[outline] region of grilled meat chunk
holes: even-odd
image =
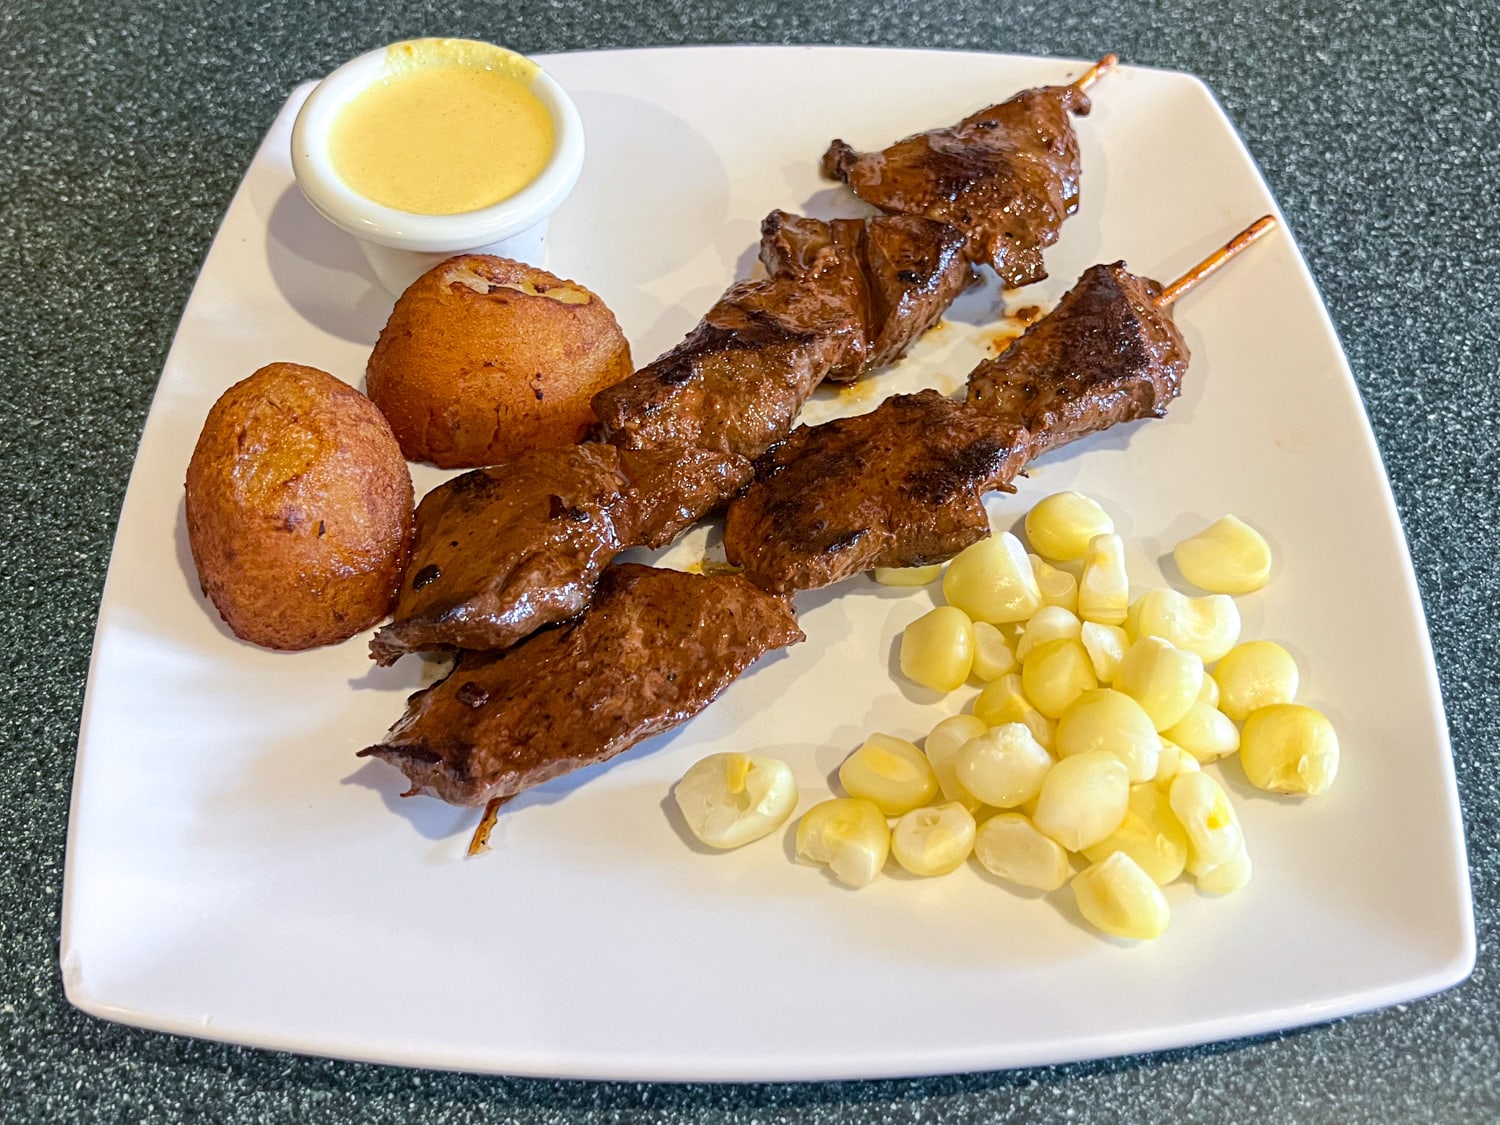
[[[414,550],[398,594],[393,623],[379,630],[370,643],[373,658],[385,665],[412,651],[503,648],[542,626],[574,616],[587,605],[597,576],[620,551],[635,545],[661,546],[683,527],[717,505],[750,477],[750,464],[743,459],[699,450],[624,454],[609,444],[586,444],[536,452],[505,465],[467,472],[430,491],[417,507]]]
[[[1033,455],[1120,422],[1163,415],[1169,402],[1178,395],[1189,358],[1188,349],[1168,310],[1157,306],[1162,287],[1154,281],[1128,273],[1121,262],[1090,267],[1050,313],[1032,325],[999,356],[981,363],[968,377],[968,402],[973,406],[1020,423],[1033,435]]]
[[[990,532],[981,497],[985,491],[1005,488],[1028,459],[1029,437],[1022,427],[927,390],[917,394],[892,396],[870,413],[797,429],[756,462],[756,479],[728,508],[724,537],[725,555],[761,587],[778,594],[821,587],[876,566],[903,567],[943,561]]]
[[[966,236],[968,256],[975,262],[991,264],[1007,287],[1018,287],[1046,277],[1041,251],[1055,241],[1063,221],[1078,209],[1080,170],[1078,144],[1069,116],[1089,113],[1090,99],[1076,86],[1049,86],[1021,92],[1005,102],[982,109],[955,125],[910,136],[879,152],[859,153],[842,140],[834,140],[822,158],[822,174],[848,183],[858,196],[886,212],[927,216],[958,228]]]
[[[380,744],[362,750],[402,769],[412,784],[408,795],[426,791],[457,805],[480,805],[492,798],[504,798],[578,768],[608,760],[651,735],[670,728],[698,713],[763,654],[804,639],[787,601],[762,592],[740,576],[707,577],[630,564],[608,567],[600,578],[590,610],[577,619],[536,634],[511,649],[496,653],[463,653],[449,677],[412,697],[407,711]]]
[[[878,216],[870,219],[822,221],[775,211],[763,221],[761,255],[770,277],[733,284],[682,343],[632,376],[599,393],[592,402],[606,438],[623,448],[697,447],[753,458],[786,433],[809,395],[824,378],[851,382],[868,370],[898,358],[918,335],[931,326],[974,275],[960,251],[961,235],[943,223],[918,218]]]

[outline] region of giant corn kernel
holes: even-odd
[[[1169,792],[1171,784],[1178,774],[1185,772],[1197,772],[1201,770],[1201,765],[1193,755],[1168,739],[1163,738],[1158,757],[1158,767],[1153,781],[1163,793]]]
[[[1073,561],[1083,557],[1091,540],[1098,535],[1113,533],[1114,523],[1095,500],[1076,492],[1068,491],[1051,495],[1038,502],[1025,517],[1025,530],[1030,544],[1041,556],[1056,561]]]
[[[1131,783],[1147,781],[1155,777],[1161,741],[1149,716],[1135,700],[1121,692],[1106,688],[1084,692],[1066,709],[1058,720],[1055,748],[1060,758],[1095,750],[1103,750],[1114,754],[1125,764]]]
[[[1061,607],[1048,606],[1042,608],[1025,623],[1015,649],[1016,658],[1023,663],[1034,647],[1051,640],[1080,638],[1082,623],[1074,613]]]
[[[1206,763],[1233,753],[1239,748],[1241,736],[1233,721],[1215,708],[1200,701],[1195,701],[1181,719],[1164,733],[1167,738],[1188,752],[1200,763]]]
[[[974,844],[974,857],[991,874],[1019,885],[1045,891],[1056,890],[1066,882],[1071,872],[1066,850],[1039,830],[1021,813],[1007,812],[991,817],[978,827]]]
[[[1051,755],[1033,737],[1024,724],[1013,722],[996,726],[963,744],[957,752],[954,764],[957,781],[962,788],[983,803],[999,808],[1013,808],[1030,800],[1039,793],[1044,779],[1054,763]]]
[[[1173,781],[1168,793],[1170,806],[1188,839],[1188,855],[1186,868],[1190,874],[1197,876],[1230,860],[1245,847],[1244,837],[1236,815],[1222,787],[1209,774],[1201,772],[1181,772]]]
[[[1196,654],[1175,648],[1170,642],[1157,637],[1143,637],[1133,643],[1122,658],[1112,686],[1135,699],[1151,717],[1158,731],[1165,731],[1182,719],[1200,694],[1204,673],[1202,660]]]
[[[787,820],[796,805],[799,793],[791,770],[787,763],[769,757],[739,753],[720,753],[707,756],[689,768],[674,789],[674,798],[690,830],[707,846],[724,849],[735,848],[768,835]]]
[[[1199,871],[1195,876],[1196,885],[1205,892],[1220,895],[1228,894],[1243,887],[1250,880],[1252,873],[1252,866],[1247,849],[1243,847],[1229,859],[1212,867]]]
[[[889,735],[877,733],[869,736],[862,746],[845,759],[838,771],[840,783],[849,795],[872,801],[886,816],[896,816],[929,803],[938,796],[940,788],[932,766],[926,756],[911,742]]]
[[[1241,737],[1240,757],[1247,779],[1259,788],[1283,794],[1314,795],[1324,792],[1337,776],[1340,754],[1338,740],[1332,724],[1320,711],[1298,704],[1282,703],[1258,708],[1246,719]]]
[[[1101,684],[1112,683],[1129,642],[1126,632],[1122,627],[1087,621],[1081,625],[1080,639],[1093,665],[1096,677]]]
[[[1123,852],[1114,852],[1102,861],[1094,864],[1074,877],[1072,885],[1080,912],[1088,922],[1108,935],[1134,940],[1149,940],[1160,936],[1170,922],[1170,908],[1159,887],[1139,865]]]
[[[969,810],[957,802],[917,809],[903,815],[896,823],[891,833],[891,851],[900,865],[910,873],[921,876],[936,876],[950,873],[963,864],[972,851],[976,834],[976,822]]]
[[[796,832],[797,857],[807,862],[828,866],[838,880],[851,887],[864,887],[879,874],[889,854],[890,832],[884,814],[871,802],[856,798],[834,798],[813,806],[799,821]]]
[[[1021,676],[1024,693],[1043,714],[1052,720],[1058,718],[1070,703],[1084,692],[1098,686],[1092,664],[1080,640],[1061,638],[1041,643],[1030,651],[1022,664]]]
[[[1103,751],[1091,751],[1059,760],[1044,779],[1032,818],[1038,828],[1070,851],[1079,851],[1107,837],[1121,825],[1127,812],[1130,784],[1125,766],[1116,756]]]
[[[1258,708],[1273,704],[1290,702],[1296,694],[1300,676],[1294,659],[1282,646],[1270,641],[1259,640],[1240,644],[1230,651],[1216,666],[1212,675],[1219,687],[1220,697],[1219,709],[1235,721],[1242,721]]]
[[[1125,622],[1129,603],[1129,589],[1124,557],[1123,540],[1117,534],[1096,535],[1088,544],[1079,584],[1078,614],[1082,619],[1108,625],[1120,625]]]
[[[974,651],[974,641],[970,619],[960,610],[952,606],[941,606],[930,611],[907,626],[902,635],[900,651],[900,666],[903,674],[918,684],[940,691],[951,691],[962,685],[971,673]]]
[[[1180,572],[1188,582],[1210,592],[1226,594],[1245,594],[1261,588],[1268,580],[1272,564],[1271,549],[1260,533],[1233,515],[1226,515],[1199,534],[1179,542],[1173,551],[1173,558]]]
[[[1221,593],[1193,599],[1169,587],[1151,589],[1137,601],[1135,623],[1136,637],[1154,636],[1169,640],[1175,647],[1196,653],[1206,665],[1217,661],[1232,649],[1239,639],[1242,619],[1233,599]]]
[[[1167,795],[1156,784],[1140,784],[1131,786],[1126,816],[1120,827],[1103,840],[1084,849],[1083,853],[1090,862],[1100,862],[1116,850],[1127,854],[1159,885],[1166,885],[1182,874],[1186,863],[1188,846],[1186,834],[1171,810]]]
[[[973,713],[988,726],[997,726],[1005,723],[1020,722],[1027,726],[1033,736],[1042,746],[1050,748],[1054,743],[1055,723],[1041,713],[1026,695],[1021,674],[1007,674],[989,684],[974,700]]]
[[[873,568],[872,577],[877,583],[890,586],[905,587],[925,586],[938,578],[942,571],[942,564],[897,568]]]
[[[1071,572],[1052,566],[1037,554],[1029,554],[1030,559],[1044,606],[1056,606],[1076,613],[1078,596],[1078,580]]]
[[[923,748],[937,778],[944,800],[960,802],[973,811],[978,808],[981,802],[961,787],[956,774],[956,759],[960,747],[971,739],[984,735],[989,728],[983,720],[972,714],[959,714],[943,719],[933,727],[925,739]]]
[[[944,573],[942,587],[946,602],[964,611],[973,620],[1002,624],[1029,619],[1042,605],[1041,594],[1029,559],[1021,543],[1010,532],[1001,532],[971,545],[952,560]]]
[[[987,683],[1013,672],[1019,667],[1015,653],[998,628],[988,622],[976,621],[973,626],[974,653],[972,671],[975,676]]]

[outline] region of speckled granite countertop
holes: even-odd
[[[1496,977],[1500,724],[1500,583],[1494,514],[1500,507],[1500,217],[1495,185],[1500,176],[1500,9],[1487,0],[1423,4],[1280,0],[1252,8],[1211,2],[983,3],[732,3],[713,15],[677,2],[343,4],[328,12],[291,2],[114,5],[0,0],[0,444],[4,447],[0,547],[5,687],[0,815],[0,1120],[167,1120],[814,1121],[1090,1120],[1471,1121],[1500,1117],[1500,986]],[[1128,62],[1195,71],[1217,92],[1265,172],[1327,300],[1370,412],[1410,542],[1448,708],[1470,851],[1480,953],[1472,979],[1437,997],[1324,1027],[1192,1050],[1049,1069],[915,1081],[751,1087],[596,1085],[424,1073],[264,1053],[131,1030],[85,1017],[66,1004],[56,961],[68,796],[94,620],[116,516],[153,388],[201,258],[261,135],[292,86],[371,46],[417,34],[472,34],[529,52],[713,42],[845,43],[977,49],[1088,58],[1113,48]]]

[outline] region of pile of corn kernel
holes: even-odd
[[[1340,748],[1332,726],[1322,713],[1294,702],[1300,675],[1292,655],[1270,640],[1243,641],[1235,596],[1259,589],[1269,580],[1273,557],[1263,536],[1232,515],[1177,544],[1172,557],[1183,579],[1204,593],[1195,597],[1164,586],[1131,593],[1122,542],[1104,508],[1087,496],[1068,491],[1042,499],[1024,520],[1031,553],[1008,531],[980,541],[943,566],[876,573],[877,581],[911,586],[940,581],[944,603],[908,625],[900,641],[900,667],[905,678],[946,693],[976,678],[985,684],[968,712],[943,718],[918,745],[893,735],[874,733],[844,761],[837,776],[846,793],[809,808],[796,825],[796,854],[854,888],[875,880],[891,857],[911,874],[938,877],[974,859],[994,876],[1024,887],[1053,892],[1069,884],[1082,917],[1107,935],[1140,940],[1161,935],[1171,915],[1161,888],[1187,874],[1203,892],[1225,895],[1245,886],[1253,870],[1244,833],[1224,788],[1201,766],[1236,753],[1250,783],[1271,792],[1306,796],[1326,791],[1337,773]],[[691,767],[674,792],[688,827],[708,845],[727,849],[766,836],[792,816],[799,795],[789,766],[770,757],[715,754]]]

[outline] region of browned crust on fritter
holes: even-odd
[[[787,601],[761,592],[740,576],[707,577],[630,564],[609,567],[600,578],[590,610],[573,621],[548,629],[505,651],[489,654],[464,653],[448,678],[413,697],[406,713],[382,743],[363,750],[402,769],[412,784],[409,793],[427,792],[459,805],[480,805],[492,798],[509,796],[572,770],[606,761],[651,735],[677,725],[699,712],[763,654],[804,639]]]

